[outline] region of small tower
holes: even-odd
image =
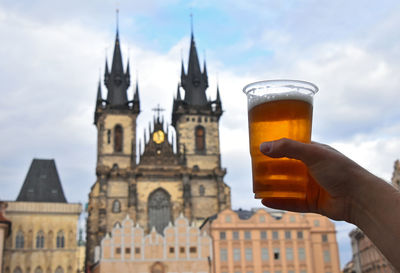
[[[137,118],[140,112],[139,89],[137,81],[132,100],[128,98],[127,90],[130,86],[130,67],[128,62],[125,71],[123,65],[118,28],[117,27],[111,70],[109,68],[107,58],[105,63],[104,84],[107,90],[106,100],[103,98],[101,81],[98,85],[94,118],[94,123],[97,129],[97,152],[96,181],[92,187],[89,196],[87,227],[87,240],[86,261],[89,265],[94,262],[94,250],[106,233],[110,231],[115,223],[122,220],[128,214],[134,220],[136,216],[135,204],[136,190],[135,180],[131,175],[136,166],[136,126]]]
[[[194,37],[192,30],[188,66],[186,71],[182,60],[181,69],[181,81],[178,87],[176,98],[173,102],[172,119],[172,124],[176,130],[177,140],[177,148],[180,155],[183,155],[185,167],[187,171],[187,175],[183,177],[183,195],[185,216],[200,224],[205,218],[222,210],[230,207],[230,188],[224,183],[224,177],[227,170],[221,167],[220,152],[219,125],[219,120],[223,112],[219,89],[218,86],[215,100],[207,100],[206,91],[209,85],[207,71],[205,60],[201,70]],[[181,91],[184,91],[184,96],[182,100]]]
[[[97,166],[100,168],[106,168],[110,169],[117,164],[119,168],[135,167],[136,163],[136,121],[137,117],[140,112],[140,107],[138,81],[137,81],[133,99],[128,101],[127,92],[130,85],[130,75],[129,60],[125,71],[124,72],[120,45],[119,32],[117,28],[111,71],[109,71],[107,59],[105,66],[104,83],[107,89],[107,98],[103,100],[102,96],[101,83],[99,82],[97,94],[94,123],[98,130],[98,159]]]
[[[178,85],[177,96],[173,103],[172,124],[175,128],[177,133],[177,143],[178,149],[181,153],[186,152],[187,162],[188,167],[198,166],[201,169],[209,169],[220,168],[219,124],[219,119],[223,112],[218,88],[217,93],[217,99],[213,101],[207,99],[206,92],[208,86],[208,77],[205,61],[203,66],[203,70],[201,70],[193,33],[192,31],[187,74],[182,60],[181,69],[181,83]],[[181,87],[184,91],[184,100],[181,96]]]

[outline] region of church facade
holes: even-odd
[[[231,206],[229,186],[223,181],[227,170],[221,167],[219,131],[219,120],[223,112],[218,87],[215,100],[207,100],[208,76],[205,62],[201,69],[193,33],[191,37],[191,42],[187,70],[182,62],[180,83],[173,104],[171,123],[175,130],[175,138],[168,137],[171,133],[159,112],[155,116],[148,133],[144,133],[144,147],[137,146],[137,135],[144,132],[137,132],[136,121],[141,110],[138,84],[136,84],[133,99],[128,98],[127,91],[131,83],[129,63],[124,69],[120,45],[119,34],[117,29],[111,69],[106,60],[104,82],[107,89],[107,97],[103,98],[101,82],[98,88],[94,121],[98,133],[96,180],[90,190],[88,207],[86,263],[89,267],[95,260],[95,249],[100,246],[101,240],[128,217],[148,234],[153,228],[163,236],[164,229],[182,214],[189,222],[198,226],[207,218]]]

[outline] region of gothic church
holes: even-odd
[[[130,76],[129,61],[125,70],[123,65],[118,30],[117,30],[112,62],[110,70],[106,59],[104,81],[107,91],[106,100],[102,95],[101,85],[99,82],[94,119],[98,134],[96,181],[91,188],[89,195],[87,226],[87,248],[86,259],[87,265],[93,264],[95,257],[95,250],[105,235],[122,222],[127,216],[148,232],[154,228],[158,233],[163,234],[164,228],[181,214],[198,226],[207,218],[231,206],[230,189],[223,180],[227,170],[221,167],[219,129],[219,120],[223,112],[218,87],[215,101],[207,99],[208,78],[205,61],[202,70],[199,61],[194,36],[192,31],[188,65],[186,71],[182,60],[181,77],[176,96],[173,101],[172,122],[177,137],[169,142],[169,132],[160,113],[155,115],[149,137],[144,136],[144,147],[138,147],[136,121],[141,109],[137,82],[133,99],[128,99],[127,92],[130,85]]]

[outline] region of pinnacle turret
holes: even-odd
[[[189,56],[188,67],[187,74],[185,74],[183,63],[182,62],[181,75],[181,85],[185,91],[185,96],[184,101],[189,105],[200,107],[207,107],[208,103],[206,95],[206,90],[208,87],[208,79],[206,69],[202,72],[200,66],[199,60],[194,37],[193,33],[192,31],[191,38],[191,42]]]
[[[96,102],[96,106],[97,106],[101,105],[103,101],[102,96],[101,85],[101,81],[99,80],[97,93]]]
[[[119,32],[117,28],[117,30],[113,55],[111,70],[111,72],[109,72],[107,60],[106,59],[105,78],[105,84],[108,90],[107,99],[107,105],[113,108],[128,108],[127,90],[130,85],[129,63],[128,63],[126,72],[124,74],[123,66],[122,57],[119,38]]]

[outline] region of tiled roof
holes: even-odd
[[[35,202],[53,202],[66,203],[67,201],[64,195],[61,183],[56,167],[54,159],[49,160],[39,159],[33,159],[23,185],[18,196],[16,201]]]

